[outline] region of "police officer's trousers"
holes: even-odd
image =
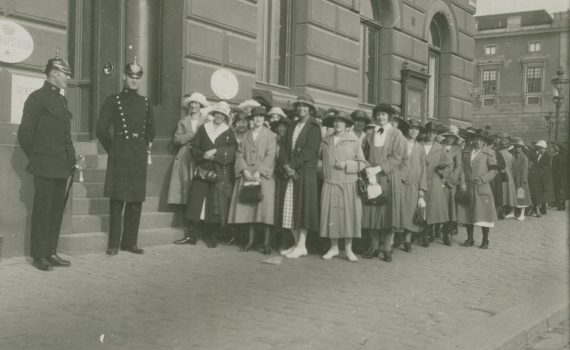
[[[142,206],[142,202],[126,202],[114,199],[110,199],[110,223],[108,248],[113,249],[120,248],[127,249],[137,245],[138,233]],[[121,226],[123,226],[122,235],[121,232]]]
[[[43,258],[56,253],[60,232],[65,202],[65,195],[67,179],[51,178],[47,178],[39,176],[34,176],[34,184],[35,190],[32,213],[31,224],[31,256],[36,259]]]

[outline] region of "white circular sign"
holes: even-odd
[[[211,77],[211,88],[215,95],[219,98],[224,100],[228,100],[234,98],[237,94],[239,90],[239,84],[235,74],[228,70],[223,68],[220,68],[213,73]]]
[[[16,63],[24,61],[32,54],[34,46],[33,38],[30,34],[24,27],[17,23],[9,20],[0,20],[0,61],[8,63]]]

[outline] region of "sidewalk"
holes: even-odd
[[[466,239],[463,228],[451,248],[435,242],[429,249],[415,246],[411,255],[397,250],[392,263],[375,260],[360,260],[356,265],[343,259],[324,261],[317,256],[283,261],[281,265],[263,264],[264,256],[254,252],[241,253],[234,247],[207,248],[200,243],[196,246],[161,246],[148,249],[144,257],[122,252],[117,257],[107,257],[102,253],[69,257],[74,267],[58,268],[52,273],[37,272],[23,257],[0,261],[0,349],[84,350],[97,349],[233,349],[390,349],[432,349],[440,343],[485,326],[491,320],[547,291],[556,290],[568,291],[567,212],[550,211],[548,215],[539,219],[529,218],[522,223],[514,220],[498,222],[491,232],[490,250],[458,247],[457,243]],[[476,244],[482,236],[476,231]],[[464,344],[468,348],[478,344]]]

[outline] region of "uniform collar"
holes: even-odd
[[[61,89],[60,89],[48,81],[46,79],[44,83],[44,88],[45,88],[55,93],[59,94],[61,93]]]
[[[130,89],[126,87],[124,87],[122,91],[123,94],[137,94],[138,92],[138,90]]]

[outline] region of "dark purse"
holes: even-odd
[[[455,195],[455,199],[456,203],[460,204],[464,206],[468,206],[470,204],[471,200],[471,196],[469,192],[467,191],[457,191]]]
[[[260,202],[263,198],[263,196],[260,182],[252,183],[245,182],[241,187],[238,198],[240,203],[255,203]]]
[[[417,207],[413,218],[413,223],[418,226],[423,226],[426,222],[425,208],[423,208]]]
[[[378,197],[372,199],[368,199],[368,181],[364,179],[365,170],[361,171],[363,172],[358,173],[357,186],[359,195],[362,199],[364,204],[367,205],[380,206],[386,203],[386,196],[384,192]]]
[[[194,177],[206,182],[211,183],[215,183],[217,179],[217,175],[215,171],[211,170],[207,170],[199,166],[195,168]]]

